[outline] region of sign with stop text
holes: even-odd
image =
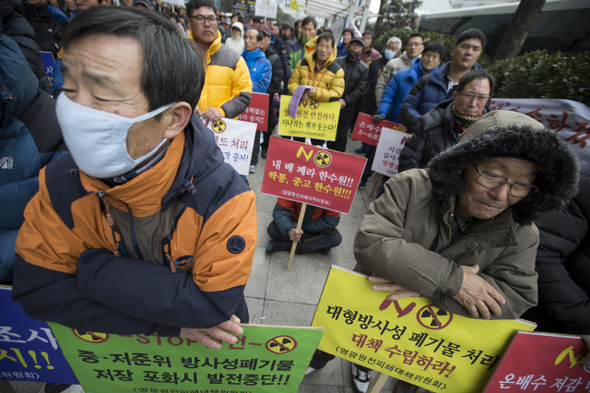
[[[350,210],[366,162],[365,158],[301,143],[278,137],[271,137],[265,168],[261,191],[266,194],[347,214]]]
[[[296,112],[296,118],[290,117],[288,108],[292,97],[284,95],[281,97],[278,135],[305,137],[334,141],[335,139],[341,105],[338,101],[332,102],[320,102],[310,99],[300,102]]]
[[[257,124],[224,118],[214,121],[200,117],[202,123],[206,126],[213,132],[216,143],[224,155],[224,161],[228,163],[241,175],[248,176]]]
[[[383,120],[378,123],[374,121],[372,116],[361,112],[359,114],[353,131],[352,138],[359,141],[375,146],[377,146],[383,128],[391,129],[405,133],[407,133],[407,128],[404,126],[387,120]]]
[[[399,172],[399,158],[403,149],[407,139],[411,137],[411,135],[393,129],[383,128],[378,143],[371,169],[376,172],[390,177],[393,176]]]
[[[276,326],[242,325],[244,332],[235,344],[222,343],[222,350],[209,349],[195,341],[180,337],[167,337],[136,335],[120,335],[76,330],[54,323],[49,323],[62,348],[64,354],[86,392],[91,393],[181,392],[208,393],[215,391],[254,393],[296,392],[324,329],[304,327],[282,327]]]
[[[364,275],[332,266],[311,326],[321,326],[326,329],[318,348],[342,358],[435,392],[472,393],[482,392],[494,369],[517,330],[533,330],[536,325],[520,320],[485,320],[468,318],[438,309],[429,299],[413,297],[394,301],[385,300],[389,292],[377,292],[372,290],[372,283]]]
[[[238,120],[257,124],[257,130],[262,131],[267,131],[268,124],[268,120],[269,98],[268,94],[252,92],[252,99],[249,106],[238,116]]]
[[[518,332],[505,354],[484,393],[492,393],[509,391],[550,392],[587,392],[590,388],[590,371],[578,361],[588,353],[586,345],[580,336],[554,334],[538,332]]]

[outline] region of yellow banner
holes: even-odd
[[[320,102],[310,99],[305,101],[301,101],[297,109],[296,119],[293,119],[288,112],[288,108],[292,97],[284,95],[281,97],[279,129],[277,134],[289,136],[304,137],[334,141],[336,133],[341,106],[339,102]]]
[[[393,302],[384,300],[389,293],[373,291],[366,276],[337,267],[332,267],[311,326],[326,327],[318,348],[342,358],[435,392],[472,393],[482,392],[514,334],[519,330],[532,331],[535,325],[522,320],[488,320],[468,318],[437,309],[428,298],[407,298]]]

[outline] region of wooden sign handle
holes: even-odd
[[[296,229],[300,230],[302,228],[303,220],[307,206],[307,204],[306,203],[302,203],[302,205],[300,213],[298,220]],[[297,242],[293,242],[292,245],[289,259],[288,263],[287,270],[291,270],[292,263],[294,258],[295,251],[297,246]]]

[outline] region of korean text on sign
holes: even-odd
[[[407,133],[407,128],[403,125],[384,120],[376,124],[371,116],[361,112],[359,114],[353,131],[352,138],[371,145],[377,146],[383,128],[391,129],[405,133]]]
[[[297,109],[296,119],[292,118],[288,113],[288,109],[291,96],[282,95],[281,100],[279,123],[279,135],[284,135],[300,137],[307,137],[334,141],[335,139],[341,105],[338,101],[332,102],[320,102],[310,99],[305,101],[301,101]]]
[[[252,99],[250,104],[245,111],[238,116],[238,120],[257,124],[257,130],[263,131],[267,131],[268,124],[268,120],[269,98],[268,94],[252,92]]]
[[[439,309],[428,299],[415,297],[391,301],[385,299],[389,293],[374,291],[366,276],[340,268],[332,267],[311,326],[323,326],[326,330],[318,348],[332,354],[435,392],[467,393],[482,392],[494,369],[498,363],[513,334],[518,330],[532,330],[534,326],[523,321],[507,320],[485,320],[468,318]]]
[[[366,162],[365,158],[354,156],[348,154],[321,148],[277,137],[272,137],[270,142],[262,186],[263,193],[343,213],[348,213],[351,206]]]

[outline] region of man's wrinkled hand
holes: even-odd
[[[485,319],[490,319],[492,314],[496,316],[501,315],[501,304],[505,304],[505,300],[500,293],[482,278],[478,276],[479,266],[474,265],[470,266],[460,266],[464,274],[463,282],[459,293],[452,298],[463,305],[474,318],[479,318],[480,316]]]
[[[221,112],[216,108],[211,107],[206,110],[202,113],[202,116],[212,121],[216,121],[221,119],[223,117]]]
[[[373,291],[377,291],[394,292],[386,297],[386,300],[392,301],[401,299],[409,297],[420,297],[421,295],[417,292],[409,289],[376,275],[368,276],[369,281],[376,284],[372,286]]]
[[[181,328],[180,335],[182,337],[193,340],[202,344],[207,348],[216,349],[221,349],[222,345],[218,340],[231,344],[235,344],[238,340],[235,335],[243,335],[243,329],[239,326],[240,320],[237,316],[232,315],[231,319],[222,323],[215,327],[205,329],[189,328]]]
[[[292,228],[289,232],[288,234],[291,241],[295,242],[299,242],[300,241],[303,234],[303,230],[294,228]]]
[[[586,354],[580,361],[581,364],[586,367],[590,367],[590,335],[581,335],[582,339],[585,341],[588,351]]]

